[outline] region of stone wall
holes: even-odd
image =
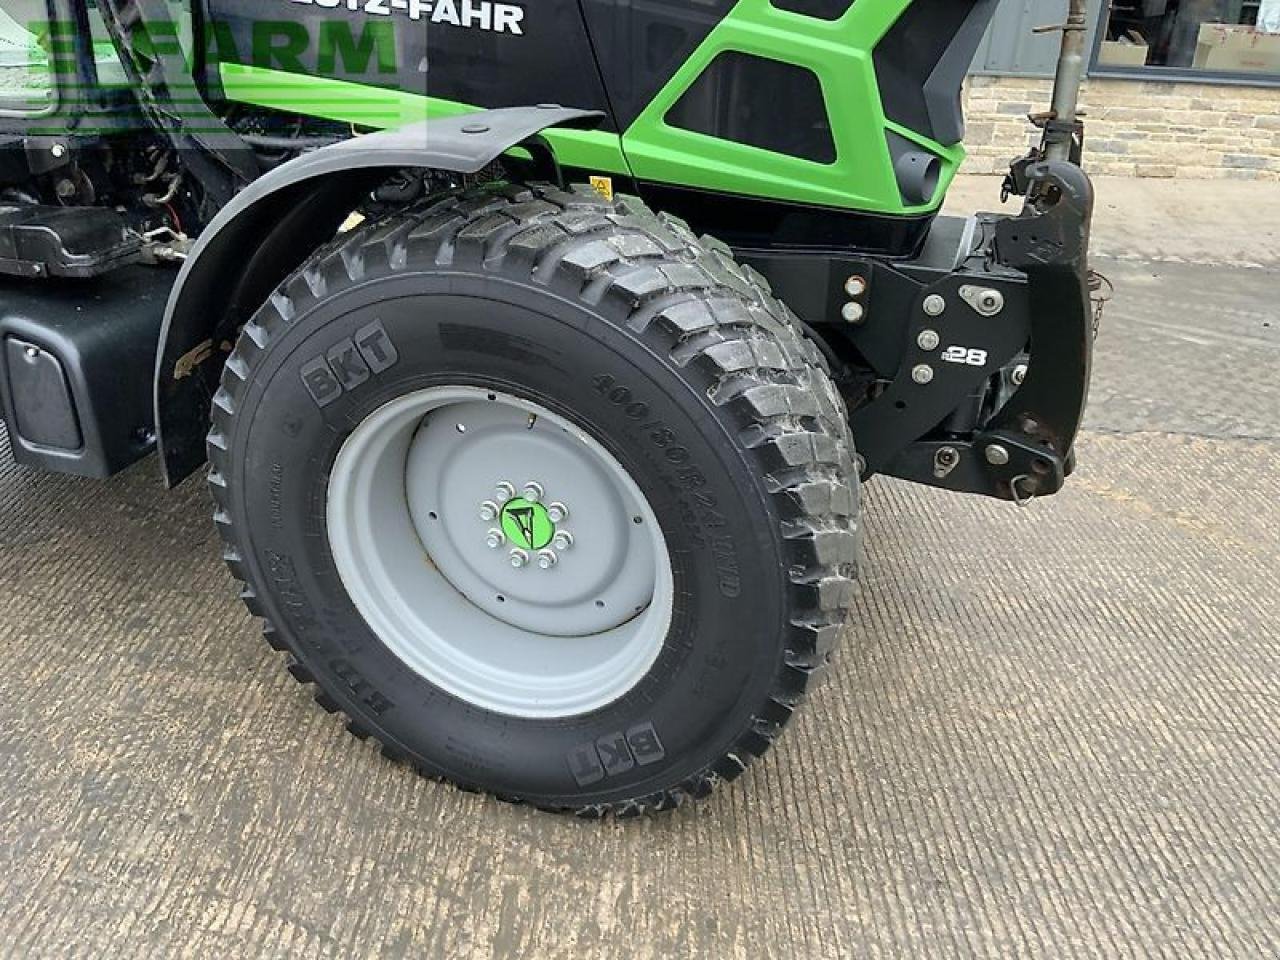
[[[1082,99],[1088,127],[1087,167],[1091,172],[1108,175],[1198,179],[1217,178],[1280,181],[1280,89],[1274,88],[1095,78],[1089,81]],[[966,140],[970,157],[964,169],[970,173],[1004,173],[1011,158],[1024,153],[1037,136],[1026,124],[1027,113],[1049,108],[1052,82],[1045,80],[978,76],[970,78],[966,93],[969,133]]]

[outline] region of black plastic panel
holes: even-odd
[[[738,52],[719,54],[667,114],[666,121],[671,126],[823,164],[836,161],[836,149],[820,81],[812,71],[798,66]],[[786,104],[786,110],[778,110],[778,104]]]
[[[961,100],[964,79],[998,4],[998,0],[915,0],[875,49],[874,56],[883,108],[889,119],[946,145],[958,144],[964,137],[964,121]]]
[[[132,266],[96,280],[77,282],[47,282],[0,280],[0,359],[0,396],[14,458],[22,464],[52,471],[92,477],[107,477],[131,465],[153,449],[153,390],[155,357],[164,307],[177,271],[166,268]]]
[[[832,21],[839,19],[851,8],[855,0],[770,0],[771,5],[779,9],[804,15],[823,20]]]
[[[24,277],[58,277],[81,278],[97,276],[138,260],[141,254],[141,238],[127,227],[123,218],[115,211],[104,207],[70,208],[21,204],[0,205],[0,274]]]
[[[742,196],[671,185],[643,182],[639,184],[641,195],[652,208],[682,217],[700,234],[707,233],[739,250],[820,251],[825,255],[836,249],[843,256],[872,255],[891,258],[911,257],[923,245],[933,216],[890,216]]]
[[[264,21],[264,0],[206,0],[221,59],[305,74],[315,74],[459,102],[482,108],[537,105],[543,103],[605,111],[608,105],[578,0],[503,0],[503,6],[520,8],[519,21],[496,22],[492,4],[458,2],[451,7],[461,21],[472,10],[472,26],[459,26],[442,19],[413,21],[403,6],[388,4],[388,17],[366,14],[363,1],[354,12],[346,4],[273,4],[279,11]],[[351,54],[351,45],[365,39],[374,56]]]
[[[8,375],[14,411],[13,426],[21,440],[31,444],[72,452],[81,449],[83,440],[71,391],[61,364],[53,354],[27,341],[7,336],[4,343],[4,360]]]

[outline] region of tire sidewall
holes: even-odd
[[[264,599],[271,620],[323,688],[371,734],[430,774],[547,804],[569,797],[574,805],[645,795],[705,770],[727,751],[767,701],[784,659],[786,567],[775,509],[734,434],[745,427],[709,400],[704,378],[694,369],[680,370],[661,354],[663,337],[647,337],[610,318],[608,307],[591,308],[530,284],[481,273],[413,272],[374,277],[306,308],[269,345],[254,369],[231,435],[233,522],[242,530],[252,579],[270,586]],[[457,699],[408,668],[377,639],[347,597],[329,549],[325,517],[330,470],[343,443],[360,422],[389,402],[412,391],[443,385],[491,388],[543,405],[581,427],[609,450],[636,481],[660,521],[676,582],[672,627],[650,674],[617,702],[582,716],[538,721],[495,714]],[[373,322],[381,325],[399,357],[393,365],[321,407],[305,387],[302,370]]]

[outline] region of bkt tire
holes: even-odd
[[[737,776],[772,744],[826,664],[847,617],[859,554],[857,479],[844,408],[816,350],[757,275],[736,265],[725,248],[627,198],[609,202],[588,191],[501,187],[430,202],[343,235],[287,280],[247,327],[226,366],[209,441],[211,484],[228,562],[274,646],[290,653],[293,676],[316,685],[321,705],[349,716],[351,729],[427,775],[547,809],[593,815],[669,809]]]

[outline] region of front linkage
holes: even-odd
[[[1087,253],[1093,189],[1082,169],[1068,161],[1042,160],[1026,169],[1034,191],[1018,217],[980,216],[966,224],[962,245],[972,236],[984,240],[950,270],[931,259],[932,251],[910,264],[868,263],[867,298],[875,291],[881,302],[861,315],[869,319],[844,333],[866,356],[898,369],[897,376],[851,415],[867,473],[881,473],[952,490],[1020,501],[1059,492],[1073,465],[1072,449],[1086,403],[1091,361],[1094,319],[1088,285]],[[873,311],[894,302],[911,312],[905,331],[877,329]]]

